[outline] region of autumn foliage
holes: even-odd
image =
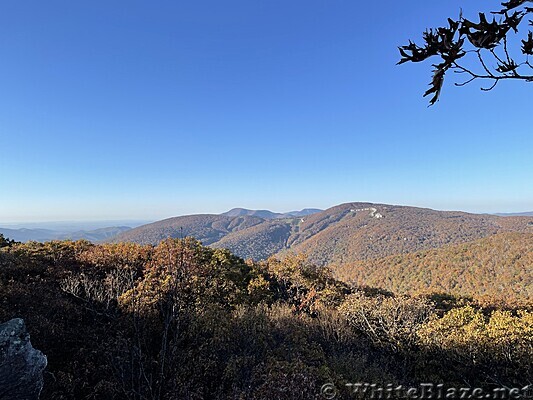
[[[190,238],[165,240],[156,246],[125,244],[94,245],[88,242],[5,243],[0,251],[0,321],[20,316],[26,320],[34,346],[49,356],[42,399],[320,399],[320,386],[329,381],[340,387],[339,398],[351,398],[341,390],[348,382],[368,382],[412,385],[423,382],[469,385],[490,388],[498,386],[521,387],[532,381],[533,333],[532,309],[497,301],[479,301],[446,294],[396,295],[383,289],[349,285],[334,279],[332,271],[314,265],[301,256],[290,256],[282,260],[273,258],[259,263],[241,260],[226,250],[209,248]]]

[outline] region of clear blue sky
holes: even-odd
[[[533,210],[533,131],[531,123],[533,84],[504,83],[488,94],[480,92],[478,83],[461,89],[446,84],[440,103],[430,109],[421,95],[430,79],[430,64],[396,66],[398,45],[419,37],[424,28],[443,24],[449,15],[458,15],[460,6],[472,16],[478,12],[468,1],[361,2],[350,0],[292,0],[98,1],[19,0],[1,2],[0,14],[0,222],[61,220],[154,219],[189,213],[220,212],[233,207],[264,208],[280,211],[310,207],[324,208],[347,201],[368,201],[483,212]]]

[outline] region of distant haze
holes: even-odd
[[[125,221],[95,221],[91,222],[73,221],[62,221],[38,223],[0,224],[0,233],[6,237],[16,241],[24,242],[31,241],[39,241],[41,242],[53,240],[74,240],[85,239],[93,242],[97,242],[108,239],[131,229],[148,223],[150,221],[127,220]]]
[[[65,232],[74,232],[80,230],[94,230],[114,226],[128,226],[132,228],[152,222],[148,220],[108,220],[104,221],[59,221],[37,222],[0,222],[0,228],[19,229],[44,229]]]
[[[497,213],[494,215],[505,216],[533,216],[533,211],[531,212],[513,213]]]

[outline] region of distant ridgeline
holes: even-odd
[[[264,210],[260,211],[240,209],[235,209],[220,215],[194,215],[171,218],[138,227],[113,237],[110,241],[115,242],[123,241],[144,244],[157,244],[163,239],[191,236],[212,247],[229,249],[238,256],[259,260],[274,255],[281,256],[290,253],[305,253],[310,261],[320,265],[342,264],[441,247],[450,244],[468,242],[500,233],[511,232],[533,233],[533,216],[514,216],[506,217],[484,214],[472,214],[461,212],[439,211],[421,208],[365,203],[347,203],[322,211],[314,209],[284,214],[279,214]]]
[[[168,238],[193,237],[208,247],[226,249],[240,257],[257,261],[272,257],[283,258],[292,254],[304,254],[308,262],[321,267],[328,266],[337,278],[352,285],[377,287],[397,293],[415,293],[423,291],[440,291],[461,295],[482,296],[486,295],[516,299],[533,297],[532,286],[533,216],[505,216],[425,209],[412,207],[366,203],[347,203],[326,210],[310,209],[286,213],[276,213],[266,210],[233,209],[220,215],[211,214],[193,215],[171,218],[130,229],[126,227],[111,228],[94,231],[93,235],[100,235],[92,242],[105,241],[112,243],[130,242],[145,245],[155,245]],[[87,238],[87,235],[71,235],[70,239]],[[9,237],[20,240],[16,235]]]
[[[53,240],[88,240],[94,242],[100,242],[113,237],[123,232],[130,230],[132,228],[125,226],[120,226],[116,227],[110,227],[88,230],[76,230],[70,231],[49,229],[27,228],[16,228],[18,229],[0,227],[0,234],[13,240],[21,242],[36,241],[43,242]]]

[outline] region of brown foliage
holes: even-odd
[[[519,303],[525,304],[533,299],[533,234],[519,233],[506,233],[463,244],[443,247],[438,249],[365,261],[339,266],[335,271],[338,278],[354,285],[366,285],[380,287],[398,293],[441,292],[459,296],[472,296],[484,302]]]
[[[469,382],[473,385],[524,384],[533,378],[531,364],[531,312],[503,309],[493,302],[490,309],[483,309],[448,295],[433,296],[431,301],[421,297],[396,296],[379,289],[353,290],[334,279],[328,270],[317,267],[301,256],[259,263],[245,262],[226,251],[208,248],[191,239],[165,241],[154,247],[133,245],[93,245],[86,242],[66,242],[14,244],[0,249],[0,321],[20,316],[25,319],[34,345],[48,356],[49,366],[45,375],[44,399],[142,400],[169,399],[225,399],[316,398],[323,383],[333,381],[340,389],[348,382],[375,382],[411,384],[431,380],[446,382]]]

